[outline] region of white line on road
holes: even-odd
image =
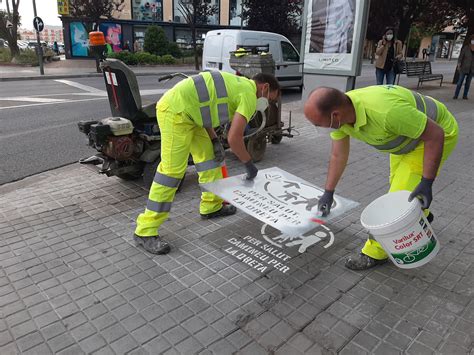
[[[18,101],[35,102],[31,104],[8,106],[4,107],[0,107],[0,110],[28,107],[35,106],[40,106],[54,104],[81,102],[99,100],[107,98],[107,93],[108,92],[94,89],[98,91],[92,92],[66,93],[56,94],[45,94],[28,97],[19,96],[15,97],[0,98],[0,101]],[[145,96],[162,95],[170,89],[150,89],[146,90],[141,90],[139,94],[143,97]],[[70,99],[59,99],[47,98],[43,96],[67,96],[71,97],[76,96],[91,96],[95,98],[74,100]]]
[[[56,104],[73,103],[80,102],[93,101],[98,100],[102,100],[106,99],[103,96],[99,98],[82,99],[78,100],[65,100],[58,102],[37,103],[32,104],[20,105],[4,107],[0,107],[0,110],[3,110],[17,108],[31,107],[34,106],[42,106]]]
[[[77,82],[71,81],[70,80],[58,79],[59,80],[54,80],[54,81],[68,85],[86,91],[90,93],[93,93],[104,92],[104,90],[101,90],[87,85],[81,84]]]
[[[26,97],[21,96],[17,97],[12,97],[0,98],[1,101],[24,101],[28,102],[47,103],[55,103],[59,102],[68,101],[67,99],[60,99],[33,97]]]

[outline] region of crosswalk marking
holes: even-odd
[[[77,82],[72,81],[63,79],[57,79],[59,80],[54,80],[54,81],[68,85],[85,91],[91,93],[104,92],[104,90],[101,90],[87,85],[81,84]]]

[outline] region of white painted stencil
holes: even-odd
[[[252,181],[244,180],[244,174],[200,185],[206,190],[212,192],[231,203],[239,209],[257,219],[279,230],[286,236],[297,236],[302,235],[317,227],[319,223],[325,223],[356,207],[359,203],[339,196],[334,195],[334,202],[330,214],[324,218],[317,215],[317,203],[325,190],[312,184],[277,167],[259,170],[257,177]]]

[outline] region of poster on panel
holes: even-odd
[[[106,49],[107,53],[118,52],[122,51],[122,27],[120,24],[112,23],[101,23],[99,26],[99,30],[104,33],[106,44]]]
[[[365,33],[366,9],[366,0],[306,0],[306,12],[304,40],[304,67],[305,71],[317,73],[323,73],[330,71],[335,74],[346,75],[354,75],[355,68],[360,54],[361,43],[363,43]]]
[[[89,44],[88,37],[88,32],[84,23],[80,22],[70,22],[71,47],[72,57],[87,57],[88,55]]]

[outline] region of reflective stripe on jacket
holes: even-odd
[[[392,140],[381,145],[376,145],[370,144],[375,148],[381,151],[387,152],[398,155],[407,153],[415,149],[418,144],[420,143],[421,139],[414,139],[407,137],[403,136],[399,136]],[[434,120],[436,123],[438,116],[438,110],[437,106],[435,102],[432,98],[420,94],[416,92],[412,91],[412,93],[415,99],[417,110],[418,110],[426,114],[428,118]]]

